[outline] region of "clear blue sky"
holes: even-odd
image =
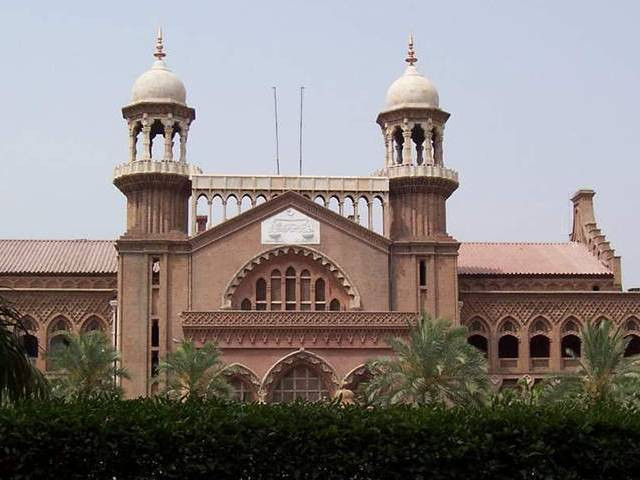
[[[407,33],[414,31],[420,71],[430,76],[439,89],[442,107],[452,113],[445,136],[445,163],[460,172],[461,186],[448,203],[449,232],[462,241],[565,241],[571,228],[569,196],[579,188],[595,188],[598,223],[623,259],[624,286],[640,286],[639,210],[640,94],[640,1],[427,1],[390,1],[120,2],[4,2],[0,22],[3,93],[0,150],[0,236],[18,238],[116,238],[124,229],[124,198],[111,183],[112,167],[126,160],[127,132],[119,110],[128,101],[133,80],[150,66],[156,26],[164,26],[168,64],[186,83],[189,103],[198,110],[189,138],[189,161],[210,173],[272,173],[274,162],[271,85],[280,87],[281,155],[284,173],[295,173],[297,158],[298,85],[305,85],[305,174],[366,175],[383,165],[382,138],[375,121],[388,85],[403,72]]]

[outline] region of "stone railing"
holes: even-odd
[[[375,172],[375,175],[388,178],[411,177],[430,177],[447,179],[457,183],[458,181],[458,172],[452,169],[434,165],[393,165],[382,169]]]
[[[156,173],[173,174],[189,176],[201,173],[199,168],[186,163],[173,161],[136,160],[132,162],[124,163],[115,167],[113,177],[115,179],[123,176],[146,173]]]

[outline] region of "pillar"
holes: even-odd
[[[151,127],[146,120],[142,128],[142,160],[151,160],[151,140],[150,135]]]
[[[411,129],[409,124],[406,120],[402,128],[403,141],[402,156],[402,165],[413,165],[412,148]]]
[[[173,153],[172,149],[173,145],[173,141],[172,137],[173,133],[173,124],[163,122],[164,130],[164,160],[169,161],[173,160]]]

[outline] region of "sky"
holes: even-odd
[[[3,2],[0,20],[3,98],[0,119],[0,238],[116,238],[124,232],[124,197],[111,183],[113,167],[126,161],[128,134],[119,109],[129,101],[132,82],[151,66],[156,27],[163,26],[167,64],[186,84],[188,101],[198,115],[189,133],[188,160],[208,173],[273,173],[275,168],[272,85],[279,91],[280,151],[282,173],[297,173],[299,86],[305,85],[304,173],[312,175],[368,175],[384,164],[383,140],[375,120],[384,103],[386,88],[403,72],[408,33],[414,32],[419,71],[431,78],[439,90],[441,107],[451,113],[445,134],[444,162],[460,173],[460,187],[448,201],[448,231],[460,241],[565,242],[571,230],[570,195],[580,188],[594,188],[597,223],[622,259],[624,287],[640,286],[639,210],[640,160],[640,28],[640,1],[560,1],[319,1],[169,2],[161,1],[59,2]]]

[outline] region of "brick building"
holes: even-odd
[[[121,109],[129,132],[129,159],[115,168],[113,184],[127,197],[127,229],[117,240],[0,240],[0,284],[24,315],[31,333],[24,340],[38,367],[48,369],[42,351],[62,347],[60,332],[100,329],[111,335],[132,378],[123,384],[129,396],[153,394],[151,380],[159,360],[184,336],[199,344],[210,339],[220,345],[226,362],[238,367],[232,379],[238,396],[274,402],[301,396],[312,399],[332,394],[342,383],[353,389],[366,375],[363,365],[367,359],[389,353],[384,336],[405,334],[408,321],[421,311],[467,325],[470,342],[487,353],[495,388],[528,374],[534,377],[573,368],[576,361],[565,354],[567,347],[580,352],[579,327],[604,316],[621,325],[633,336],[628,353],[640,353],[640,294],[622,292],[620,260],[596,224],[592,190],[579,190],[573,197],[573,228],[567,243],[461,243],[446,231],[446,201],[458,187],[458,173],[445,165],[443,139],[448,113],[440,107],[438,93],[429,79],[417,72],[412,41],[409,46],[406,71],[388,89],[385,109],[377,117],[386,151],[379,170],[369,176],[357,177],[206,174],[186,161],[189,126],[195,119],[195,110],[187,105],[185,85],[165,65],[162,38],[158,37],[153,67],[135,81],[131,103]]]

